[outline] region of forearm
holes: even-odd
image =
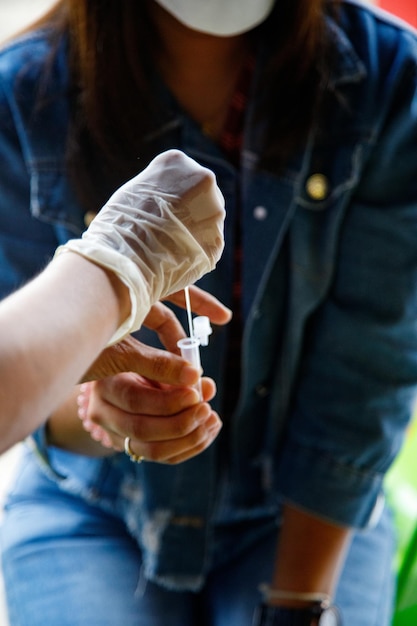
[[[110,274],[75,254],[68,253],[55,260],[40,276],[2,303],[0,309],[0,401],[1,405],[0,426],[1,451],[6,449],[38,427],[65,397],[110,338],[122,319],[128,314],[128,295],[122,284]]]
[[[345,555],[351,539],[351,529],[335,525],[288,505],[284,505],[283,520],[277,551],[276,565],[271,586],[271,590],[287,591],[301,593],[320,593],[333,596]],[[296,606],[302,604],[291,598],[286,599],[283,597],[275,600],[271,597],[268,603],[284,606]]]

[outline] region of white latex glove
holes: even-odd
[[[114,271],[129,288],[131,303],[131,314],[112,338],[111,343],[115,343],[140,327],[151,306],[160,299],[193,283],[204,274],[214,269],[224,247],[223,228],[225,214],[223,197],[216,183],[214,174],[178,150],[170,150],[159,155],[138,175],[118,189],[100,211],[80,239],[71,240],[57,250],[56,255],[68,250],[76,252],[98,264]]]

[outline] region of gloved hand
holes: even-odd
[[[150,308],[155,302],[193,283],[204,274],[214,269],[224,247],[223,226],[225,216],[224,199],[216,183],[214,174],[178,150],[169,150],[156,157],[141,173],[117,190],[94,219],[81,239],[71,240],[57,250],[56,255],[68,250],[76,252],[96,263],[115,272],[129,289],[131,301],[131,314],[114,335],[110,343],[115,343],[140,327]]]

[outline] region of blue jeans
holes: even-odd
[[[3,567],[11,626],[250,626],[254,608],[260,600],[259,583],[269,580],[272,570],[277,531],[270,529],[265,536],[230,558],[224,553],[222,562],[209,571],[205,585],[199,593],[170,591],[141,578],[141,552],[118,517],[85,503],[82,499],[62,491],[30,461],[26,462],[8,503],[1,534]],[[345,626],[389,626],[393,592],[391,570],[394,545],[389,515],[385,512],[376,528],[355,534],[337,592],[336,601],[342,611]],[[239,541],[239,529],[232,529],[234,545]]]

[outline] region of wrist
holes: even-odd
[[[132,332],[139,329],[152,304],[149,287],[141,270],[129,257],[125,257],[119,252],[83,238],[71,240],[56,250],[54,258],[61,258],[66,253],[73,253],[93,267],[100,271],[105,278],[114,296],[114,302],[117,307],[117,317],[120,322],[108,345],[116,343]]]
[[[122,325],[125,320],[129,318],[132,306],[129,289],[127,286],[115,272],[104,267],[100,267],[104,271],[114,293],[118,303],[119,315],[118,326]]]
[[[265,584],[259,586],[263,597],[263,602],[256,611],[253,626],[341,626],[340,616],[336,607],[332,605],[332,598],[328,594],[319,592],[303,592],[280,590],[274,589]]]
[[[271,606],[279,606],[291,608],[303,608],[318,604],[325,607],[332,605],[332,599],[330,595],[322,592],[303,592],[275,589],[265,584],[261,584],[259,588],[262,594],[263,598],[265,604]]]
[[[340,616],[336,606],[325,607],[318,603],[303,608],[271,606],[264,604],[257,607],[254,617],[253,626],[341,626]]]

